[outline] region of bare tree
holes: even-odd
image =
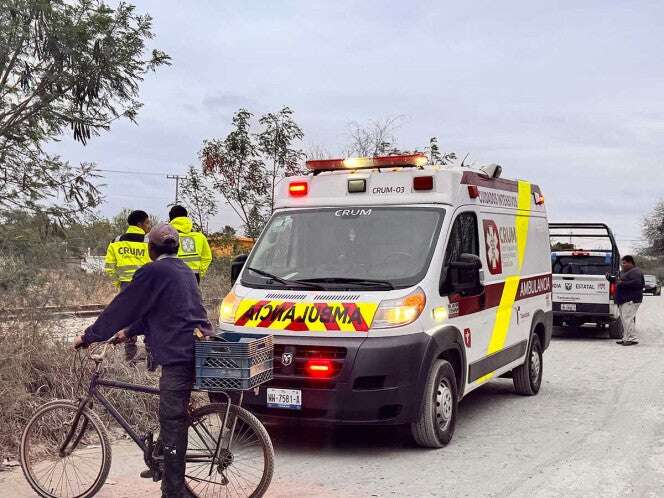
[[[319,144],[308,144],[305,148],[305,155],[307,160],[321,160],[333,158],[334,155],[326,148]]]
[[[349,131],[350,141],[345,151],[347,156],[372,157],[383,155],[394,152],[396,140],[395,133],[400,126],[404,116],[400,115],[386,118],[382,120],[374,120],[365,125],[355,122],[349,123]]]
[[[661,258],[664,257],[664,199],[658,201],[651,212],[643,220],[642,232],[644,237],[647,242],[647,246],[641,251],[644,255]]]

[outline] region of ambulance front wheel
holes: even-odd
[[[518,367],[513,370],[513,381],[516,392],[521,395],[531,396],[538,393],[541,385],[543,369],[543,358],[541,344],[538,336],[533,334],[529,351],[526,360],[523,365]]]
[[[415,441],[419,446],[431,448],[440,448],[446,445],[452,438],[454,431],[457,414],[458,396],[457,386],[455,373],[450,363],[444,360],[435,360],[431,367],[425,388],[421,405],[418,412],[417,420],[411,424],[411,432]]]

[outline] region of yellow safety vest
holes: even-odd
[[[136,226],[130,225],[126,233],[118,237],[109,244],[106,255],[105,260],[104,272],[112,278],[114,284],[119,287],[121,282],[130,282],[138,269],[151,261],[148,252],[148,246],[145,240],[145,231]]]
[[[179,233],[179,244],[178,257],[184,261],[194,273],[199,274],[202,280],[212,260],[212,254],[209,244],[205,235],[199,232],[192,232],[193,223],[191,219],[187,217],[178,217],[173,219],[170,223]]]

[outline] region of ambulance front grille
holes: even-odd
[[[305,299],[306,295],[304,294],[290,294],[274,293],[270,293],[265,296],[265,299],[269,299],[289,301]]]
[[[342,369],[346,358],[347,352],[346,348],[334,346],[292,345],[274,344],[274,358],[273,367],[275,377],[308,378],[305,368],[308,360],[323,359],[330,360],[333,364],[335,374],[330,378],[324,380],[328,381],[333,380],[338,376]],[[311,379],[313,386],[320,383],[320,388],[330,388],[322,381],[325,379]],[[284,365],[284,358],[292,354],[288,365]]]
[[[355,301],[362,297],[358,294],[354,295],[318,295],[314,297],[314,301],[319,302],[319,301],[338,302],[346,302]]]

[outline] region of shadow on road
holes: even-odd
[[[595,341],[600,340],[605,341],[609,341],[608,331],[606,328],[602,329],[594,326],[583,326],[579,327],[553,327],[553,338],[556,340],[583,341]]]
[[[409,426],[321,426],[302,424],[286,426],[270,424],[266,426],[275,446],[279,452],[295,455],[314,455],[319,452],[364,454],[368,456],[375,455],[377,451],[394,450],[400,453],[423,451],[411,439]],[[479,417],[486,416],[494,410],[499,410],[503,404],[510,404],[522,398],[515,393],[511,379],[498,379],[468,394],[459,405],[456,432],[464,432],[464,427],[473,423]]]

